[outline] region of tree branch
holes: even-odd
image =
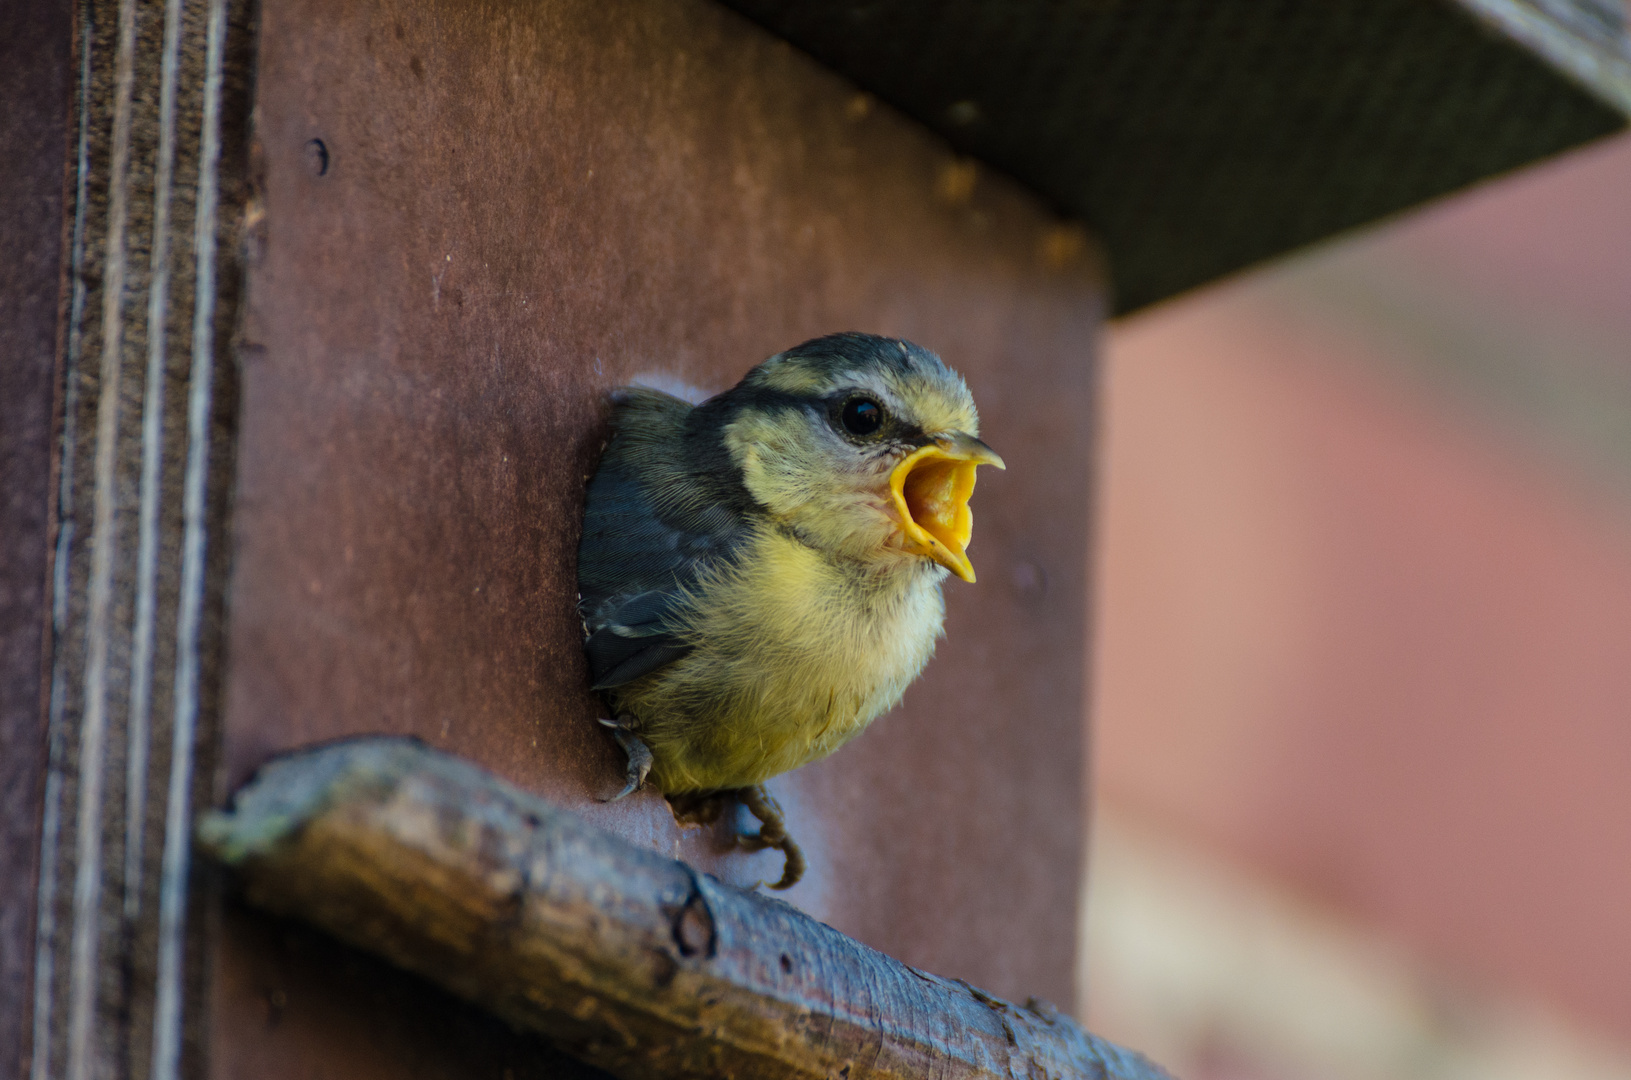
[[[431,980],[623,1078],[1093,1077],[1102,1080],[1159,1080],[1167,1075],[1143,1058],[1094,1037],[1044,1003],[1016,1007],[965,984],[926,974],[866,947],[777,900],[734,888],[589,825],[471,765],[405,739],[369,738],[301,752],[271,762],[239,793],[233,811],[207,813],[197,829],[200,848],[237,871],[251,903],[305,920]]]

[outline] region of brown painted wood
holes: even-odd
[[[914,970],[758,893],[736,889],[590,825],[464,762],[410,740],[375,737],[293,754],[270,763],[238,794],[232,811],[211,813],[199,823],[200,847],[238,871],[252,903],[308,921],[402,966],[628,1080],[734,1077],[744,1080],[900,1080],[928,1076],[988,1080],[1020,1076],[1160,1080],[1167,1075],[1141,1057],[1091,1036],[1046,1005],[1015,1006],[972,987]]]
[[[527,3],[296,0],[263,9],[256,97],[257,185],[251,222],[223,761],[232,786],[277,752],[360,733],[415,734],[663,855],[678,855],[739,885],[776,876],[780,855],[727,855],[717,832],[683,832],[653,793],[604,807],[595,796],[616,789],[621,762],[585,686],[573,567],[583,486],[601,444],[604,391],[644,372],[720,390],[765,356],[819,333],[851,328],[907,336],[937,350],[969,377],[989,441],[1010,464],[974,496],[976,587],[950,582],[947,640],[904,706],[830,760],[774,783],[812,867],[790,899],[812,915],[908,963],[1012,996],[1071,1004],[1083,828],[1083,675],[1095,347],[1105,294],[1090,244],[1009,183],[969,169],[934,139],[733,14],[703,0]],[[296,1075],[350,1049],[337,1013],[318,1021],[290,1005],[276,1031],[266,1028],[268,986],[293,1003],[323,994],[322,963],[279,962],[229,920],[214,967],[216,985],[263,989],[217,1000],[211,1070],[218,1076]],[[358,1076],[401,1076],[403,1053],[383,1043]],[[377,1001],[354,1001],[356,1030],[386,1030]],[[468,1075],[488,1075],[492,1064],[473,1054]]]
[[[175,1075],[187,1018],[200,1016],[199,922],[186,919],[188,835],[197,781],[213,777],[215,697],[234,415],[231,340],[242,277],[238,238],[244,198],[251,32],[246,5],[222,0],[84,0],[72,5],[74,53],[60,113],[72,117],[57,150],[58,220],[51,226],[61,260],[61,360],[53,383],[61,401],[51,439],[54,528],[47,784],[28,793],[35,803],[6,826],[39,827],[33,940],[4,960],[28,965],[35,982],[7,979],[6,992],[28,992],[30,1069],[39,1077]],[[72,144],[67,183],[63,183],[62,142]],[[17,876],[27,878],[36,863],[25,858]]]
[[[301,1068],[282,1077],[412,1076],[415,1080],[459,1080],[470,1075],[501,1080],[607,1080],[607,1074],[577,1060],[533,1033],[519,1032],[491,1012],[439,990],[376,957],[338,942],[335,938],[300,921],[268,915],[230,897],[222,912],[221,931],[243,946],[251,962],[234,967],[231,977],[212,985],[213,1007],[252,1017],[257,1022],[236,1027],[230,1049],[237,1059],[255,1061],[259,1051]]]
[[[64,224],[64,187],[68,161],[72,74],[71,5],[67,0],[0,0],[0,169],[0,1076],[19,1074],[26,1066],[33,968],[34,913],[39,855],[39,824],[45,763],[50,546],[55,535],[50,514]]]

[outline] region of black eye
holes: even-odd
[[[846,430],[855,436],[866,436],[876,433],[882,425],[885,417],[885,411],[877,402],[866,398],[854,398],[845,404],[841,413],[841,422]]]

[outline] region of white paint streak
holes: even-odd
[[[136,619],[133,632],[132,679],[127,739],[126,824],[124,890],[125,919],[134,920],[141,910],[142,864],[150,738],[150,720],[161,482],[163,419],[166,401],[167,322],[170,250],[170,209],[176,139],[175,106],[183,0],[167,0],[160,105],[160,128],[156,174],[151,275],[147,318],[148,362],[145,381],[136,594]]]
[[[204,586],[206,525],[205,510],[214,358],[215,272],[221,101],[226,20],[225,0],[210,0],[202,133],[194,241],[196,277],[191,370],[189,385],[188,452],[184,483],[184,526],[171,761],[160,884],[158,960],[151,1076],[154,1080],[178,1080],[180,1072],[183,996],[183,953],[191,831],[190,801],[198,708],[199,656]]]

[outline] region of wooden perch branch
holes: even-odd
[[[862,945],[782,902],[738,889],[606,833],[464,762],[407,740],[378,738],[331,745],[273,761],[239,793],[233,811],[208,813],[197,828],[200,848],[237,871],[252,904],[299,917],[410,970],[623,1078],[1091,1077],[1100,1080],[1159,1080],[1167,1075],[1140,1056],[1095,1038],[1046,1005],[1015,1006],[964,984],[925,974]]]

